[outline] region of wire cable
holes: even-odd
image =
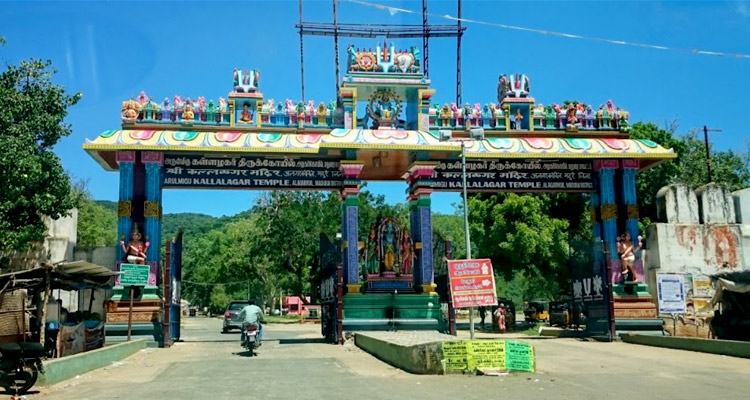
[[[744,59],[750,59],[750,54],[738,53],[732,53],[695,49],[672,47],[643,43],[632,42],[620,40],[596,37],[585,36],[574,34],[519,26],[455,17],[447,14],[441,15],[427,13],[428,16],[450,20],[483,25],[512,30],[542,34],[566,38],[593,41],[619,45],[660,50],[677,51],[695,54]],[[406,9],[358,0],[341,0],[343,1],[368,7],[372,7],[383,10],[387,10],[391,15],[398,13],[421,14],[421,11]]]

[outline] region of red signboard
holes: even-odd
[[[490,259],[474,259],[472,260],[449,260],[448,265],[451,290],[454,307],[460,308],[497,305],[497,301],[495,283],[492,265]]]

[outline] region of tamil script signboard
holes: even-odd
[[[343,185],[344,177],[340,170],[340,162],[336,159],[283,157],[277,158],[221,155],[165,154],[165,171],[163,188],[255,189],[260,190],[289,189],[316,190],[339,190]]]
[[[683,277],[684,276],[675,274],[657,274],[657,289],[659,314],[686,314],[686,309],[685,295]]]
[[[589,160],[500,160],[466,160],[467,191],[546,192],[594,192],[593,161]],[[460,160],[440,161],[433,174],[434,190],[439,191],[457,191],[462,189],[462,166]]]
[[[535,359],[533,346],[524,342],[508,340],[470,340],[466,341],[442,342],[441,347],[446,373],[478,370],[485,371],[520,371],[535,372]]]
[[[121,274],[119,278],[119,282],[121,286],[144,286],[148,285],[150,265],[128,264],[120,264],[120,270]]]
[[[451,290],[454,307],[461,308],[480,306],[488,306],[497,305],[497,301],[493,268],[489,259],[475,259],[471,260],[448,260],[448,266]]]

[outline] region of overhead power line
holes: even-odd
[[[453,21],[477,24],[512,30],[535,33],[566,38],[585,40],[635,47],[659,50],[676,51],[695,54],[744,59],[750,59],[750,54],[736,53],[732,53],[695,49],[672,47],[604,38],[585,36],[574,34],[547,30],[497,23],[452,16],[447,14],[443,15],[428,13],[426,14],[431,17],[446,19]],[[358,0],[341,0],[343,1],[364,6],[376,8],[387,11],[392,15],[398,12],[412,14],[422,14],[422,11],[418,11],[390,6]]]

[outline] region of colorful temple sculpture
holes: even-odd
[[[469,130],[484,129],[484,139],[466,141],[468,191],[575,192],[590,193],[595,264],[572,287],[579,302],[602,301],[603,283],[621,281],[616,239],[626,229],[632,238],[638,238],[635,173],[677,154],[651,141],[629,138],[629,113],[608,99],[599,104],[574,101],[540,104],[532,95],[529,77],[523,74],[499,75],[496,96],[463,105],[436,102],[429,78],[421,74],[419,50],[415,47],[404,50],[385,42],[372,49],[347,48],[347,67],[337,99],[326,101],[273,100],[262,95],[258,71],[234,69],[232,90],[225,99],[184,98],[177,96],[158,103],[144,93],[122,104],[122,129],[105,131],[82,146],[105,170],[120,171],[119,235],[129,235],[133,226],[143,227],[145,239],[160,244],[161,190],[178,188],[337,191],[341,197],[341,242],[337,252],[341,266],[331,266],[321,289],[325,316],[338,331],[327,335],[337,340],[342,329],[439,329],[442,316],[435,288],[435,267],[444,256],[433,254],[431,195],[434,191],[461,191],[461,144],[440,137],[469,138]],[[385,215],[376,221],[359,221],[359,194],[362,181],[404,181],[410,221],[398,221]],[[146,262],[158,270],[161,246],[149,246]],[[642,264],[638,253],[634,264],[637,280],[642,281]],[[367,237],[359,237],[359,223],[372,224]],[[124,291],[117,291],[114,308],[120,310]],[[156,295],[148,286],[142,299]],[[614,273],[606,277],[607,264]],[[629,296],[624,289],[616,293]]]

